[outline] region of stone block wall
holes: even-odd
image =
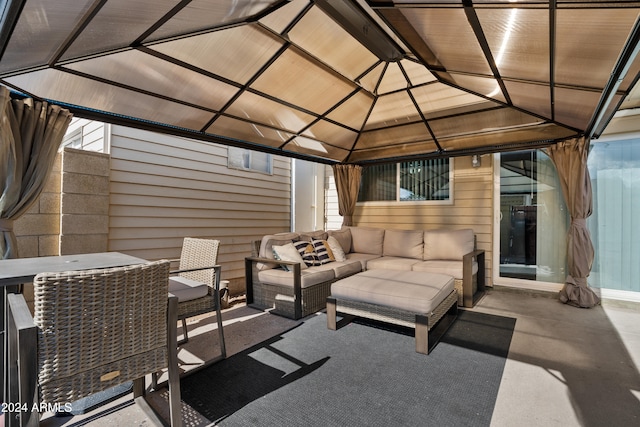
[[[61,208],[60,201],[62,156],[59,152],[52,171],[38,200],[29,208],[27,212],[14,222],[14,231],[18,244],[18,257],[54,256],[59,254],[60,216]]]
[[[63,154],[61,179],[60,210],[60,255],[99,252],[104,252],[108,250],[109,215],[109,180],[110,170],[109,155],[96,152],[65,148]]]
[[[43,191],[38,199],[21,218],[15,221],[14,230],[18,243],[18,252],[20,258],[98,252],[108,251],[109,173],[109,155],[93,152],[65,148],[56,158],[55,164]],[[32,307],[33,297],[33,285],[26,284],[24,288],[25,299]]]

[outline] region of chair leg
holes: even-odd
[[[220,290],[215,290],[214,294],[216,306],[216,313],[218,330],[220,347],[221,351],[221,357],[222,359],[226,358],[226,347],[224,339],[223,324],[222,320]]]
[[[167,340],[168,348],[168,372],[169,394],[169,402],[171,425],[172,427],[182,427],[181,405],[180,382],[177,353],[177,330],[174,326],[177,319],[177,298],[173,297],[169,300]],[[185,334],[186,336],[186,327]]]
[[[182,320],[181,318],[183,332],[184,338],[176,343],[179,345],[183,344],[187,342],[188,342],[189,339],[188,334],[186,320],[184,317]]]

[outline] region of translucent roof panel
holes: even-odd
[[[227,117],[220,117],[205,131],[209,133],[222,136],[237,141],[247,141],[271,147],[279,147],[294,136],[289,133],[268,127],[254,124],[250,122]]]
[[[146,41],[152,41],[204,31],[230,24],[245,21],[258,16],[266,10],[281,2],[261,0],[257,1],[245,0],[193,0],[188,2],[180,2],[179,9],[174,11],[161,25],[150,34]],[[132,0],[124,0],[131,4]]]
[[[170,126],[200,131],[213,116],[211,112],[145,94],[139,92],[54,69],[46,69],[16,76],[6,79],[10,85],[22,88],[29,93],[38,93],[47,92],[51,97],[64,104],[77,105],[81,103],[88,109],[99,111],[116,111],[125,116],[138,117],[142,120],[151,122],[164,123]],[[153,108],[148,107],[153,104]]]
[[[295,138],[292,142],[287,145],[288,149],[295,153],[311,155],[326,159],[338,159],[341,161],[347,158],[350,152],[349,150],[343,149],[322,143],[316,140],[300,136]]]
[[[171,58],[200,69],[204,72],[212,73],[241,84],[245,84],[276,54],[283,44],[281,40],[253,25],[236,27],[150,45],[151,49],[164,55],[169,59]]]
[[[454,156],[546,146],[566,138],[584,136],[598,138],[617,110],[640,107],[637,83],[640,79],[640,1],[569,0],[565,1],[457,0],[208,0],[176,1],[127,0],[75,1],[6,0],[0,10],[0,83],[10,88],[14,97],[30,96],[66,107],[76,116],[280,154],[320,162],[387,162],[407,158]]]
[[[259,20],[260,23],[266,27],[277,33],[283,33],[299,15],[309,4],[309,0],[294,0],[286,3],[277,10],[271,13],[266,15]]]
[[[313,62],[313,59],[296,49],[289,48],[272,62],[269,66],[256,80],[251,86],[251,88],[287,102],[291,103],[318,114],[323,114],[337,104],[356,89],[355,85],[342,78],[336,73]]]
[[[542,84],[527,83],[516,81],[505,80],[505,85],[513,103],[517,107],[543,117],[548,118],[552,118],[551,93],[550,86]]]
[[[630,30],[638,18],[638,11],[621,8],[608,10],[596,9],[572,10],[558,10],[557,15],[556,72],[555,79],[557,83],[601,89],[605,86],[620,54],[619,46],[623,46],[629,36]],[[589,31],[576,31],[576,22]],[[581,70],[589,72],[576,72],[576,70]]]
[[[10,71],[47,64],[69,36],[72,30],[89,8],[93,2],[88,0],[57,0],[55,8],[49,7],[51,2],[47,0],[32,0],[25,4],[22,14],[29,17],[18,21],[11,37],[5,47],[5,51],[0,62],[0,72]]]
[[[353,131],[326,121],[324,120],[320,120],[312,125],[309,129],[305,130],[302,134],[309,137],[322,141],[326,141],[330,145],[346,149],[351,149],[359,133]]]
[[[498,79],[475,76],[465,74],[449,73],[452,82],[459,87],[465,88],[474,93],[482,96],[503,102],[506,102],[506,98]]]
[[[384,127],[395,126],[409,122],[420,120],[420,114],[407,91],[401,91],[378,97],[369,117],[366,125],[365,130]]]
[[[304,129],[314,121],[316,117],[286,105],[250,92],[243,92],[224,112],[231,114],[248,121],[259,123],[287,130],[291,132],[298,132]]]
[[[362,127],[369,113],[374,101],[374,97],[361,90],[356,93],[352,96],[348,98],[327,115],[326,117],[356,130],[360,130]]]
[[[400,90],[406,89],[411,85],[406,75],[397,63],[390,63],[384,73],[376,92],[380,95]]]
[[[440,83],[433,83],[435,84],[417,87],[412,89],[411,92],[422,112],[426,116],[436,117],[449,114],[457,114],[459,108],[464,107],[483,104],[487,101],[483,98],[478,96]]]
[[[417,8],[413,9],[400,9],[412,28],[425,40],[429,40],[429,46],[438,61],[449,70],[471,72],[483,74],[492,74],[489,65],[464,11],[462,8]]]
[[[366,149],[383,147],[389,145],[394,145],[403,142],[433,141],[428,129],[424,123],[412,123],[414,124],[401,125],[363,132],[361,133],[356,146],[357,149]]]
[[[153,25],[171,10],[175,5],[175,1],[167,0],[149,0],[134,2],[127,0],[110,0],[97,10],[95,16],[64,53],[61,59],[66,60],[79,57],[127,47],[135,40],[140,37]],[[116,27],[119,31],[113,31]]]
[[[503,78],[524,79],[534,81],[548,81],[550,71],[549,12],[542,9],[523,9],[514,8],[505,10],[485,9],[478,10],[478,15],[483,31],[486,36],[494,60],[500,74]]]
[[[137,50],[130,50],[88,60],[71,63],[64,67],[86,75],[91,75],[121,85],[138,88],[151,93],[158,94],[213,110],[219,110],[238,92],[238,88],[218,80]]]
[[[314,56],[322,59],[329,66],[352,80],[359,76],[372,66],[378,62],[378,58],[318,8],[314,7],[305,14],[300,21],[288,34],[291,41]]]

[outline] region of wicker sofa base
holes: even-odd
[[[455,289],[430,313],[417,313],[386,306],[345,299],[340,299],[332,297],[327,298],[326,310],[327,314],[327,325],[329,329],[336,330],[356,317],[361,317],[407,327],[415,328],[416,346],[416,352],[424,354],[428,354],[437,343],[457,317],[458,299],[457,291]],[[346,316],[338,325],[337,317],[338,313]]]
[[[337,279],[306,287],[301,289],[300,316],[296,316],[296,300],[293,287],[262,283],[257,281],[253,281],[253,302],[249,303],[249,306],[263,310],[271,309],[271,313],[294,319],[301,317],[305,317],[316,312],[324,309],[326,305],[326,298],[330,295],[331,285]]]

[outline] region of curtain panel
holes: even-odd
[[[349,226],[353,225],[353,221],[352,217],[354,213],[358,195],[363,168],[359,165],[345,164],[334,164],[332,166],[337,190],[339,213],[343,218],[343,226]]]
[[[590,177],[587,165],[587,160],[589,148],[589,139],[584,137],[561,142],[548,148],[546,152],[552,160],[557,169],[565,201],[570,214],[571,220],[567,236],[567,255],[568,273],[565,284],[560,293],[560,300],[565,303],[584,308],[592,307],[600,303],[600,299],[588,285],[587,278],[590,274],[594,258],[594,249],[586,222],[588,217],[592,214],[592,190]]]
[[[0,86],[0,183],[2,192],[0,196],[0,259],[18,258],[17,243],[13,228],[14,221],[24,214],[40,195],[53,166],[58,149],[67,129],[72,117],[70,112],[57,106],[52,106],[47,103],[30,99],[20,100],[11,100],[9,89]]]

